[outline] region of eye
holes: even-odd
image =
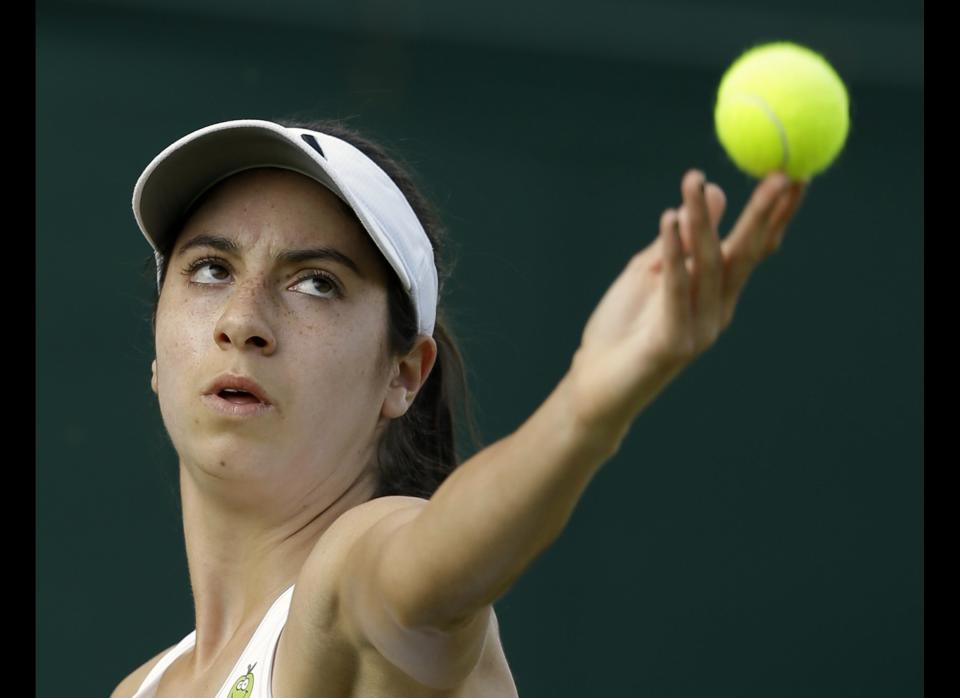
[[[204,257],[194,261],[185,268],[182,273],[189,278],[191,283],[203,285],[223,285],[218,282],[227,280],[230,274],[229,268],[225,261],[219,258],[211,257]],[[332,275],[319,270],[312,270],[296,282],[292,288],[303,287],[306,294],[320,298],[339,298],[344,297],[341,288]]]
[[[294,286],[302,286],[308,289],[307,294],[321,297],[340,298],[342,295],[339,285],[335,282],[332,276],[318,270],[314,270],[297,282]],[[313,293],[319,289],[320,293]]]
[[[196,270],[206,267],[223,270],[228,272],[226,265],[221,263],[223,261],[216,258],[202,258],[196,260],[190,264],[183,270],[183,274],[189,276],[192,282],[206,284],[210,281],[194,281],[192,278]],[[210,280],[219,281],[225,278],[215,272],[212,274],[207,272],[199,276]]]

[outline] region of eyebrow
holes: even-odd
[[[317,259],[328,260],[337,262],[349,268],[362,278],[366,278],[357,265],[350,257],[335,248],[325,247],[316,247],[318,248],[284,250],[272,256],[274,263],[292,264]],[[235,241],[221,236],[203,234],[195,237],[183,245],[176,256],[181,257],[189,250],[196,247],[210,247],[235,256],[241,256],[243,250]]]

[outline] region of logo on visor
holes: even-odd
[[[326,159],[326,157],[316,139],[313,135],[307,134],[301,134],[301,138],[317,151],[320,155]]]

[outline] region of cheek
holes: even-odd
[[[383,396],[384,371],[379,354],[380,346],[376,337],[367,337],[362,333],[325,342],[315,342],[297,348],[301,356],[311,356],[313,360],[298,362],[297,375],[290,378],[303,389],[298,390],[309,407],[302,412],[308,421],[319,420],[323,423],[339,423],[345,426],[352,424],[366,424],[371,420],[376,421]]]
[[[159,373],[161,380],[197,364],[202,352],[200,331],[196,327],[190,328],[185,327],[182,332],[162,334],[158,333],[155,347]],[[163,375],[165,368],[168,376]]]
[[[168,298],[162,298],[158,308],[156,332],[157,351],[177,355],[197,351],[202,348],[204,340],[207,344],[213,343],[213,328],[220,309],[210,302],[204,303],[202,298],[191,300],[172,292]]]
[[[169,400],[177,399],[184,391],[194,387],[198,389],[203,386],[192,386],[188,384],[191,374],[195,380],[205,378],[194,374],[202,367],[202,358],[204,350],[204,341],[208,345],[212,344],[212,330],[203,319],[198,317],[184,318],[167,315],[162,318],[158,318],[155,343],[155,352],[157,363],[158,388],[162,403],[165,396]]]

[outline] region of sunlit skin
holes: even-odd
[[[410,353],[402,358],[387,355],[387,275],[393,272],[365,230],[345,214],[333,192],[305,176],[285,170],[259,169],[242,172],[222,182],[186,222],[173,251],[158,304],[152,387],[158,398],[163,421],[178,455],[187,558],[196,612],[197,645],[175,664],[192,677],[202,677],[218,658],[239,652],[271,602],[292,584],[321,533],[343,512],[370,499],[376,489],[375,446],[388,421],[404,414],[436,363],[435,339],[421,335]],[[213,379],[225,371],[251,377],[272,397],[273,409],[254,417],[226,417],[201,402],[201,395]],[[272,260],[276,252],[321,247],[333,247],[354,260],[362,276],[336,261],[311,259],[283,267]],[[183,249],[199,235],[220,236],[240,245],[240,256],[207,246]],[[316,269],[331,275],[337,287],[310,275]],[[186,273],[186,267],[205,257],[217,258]]]

